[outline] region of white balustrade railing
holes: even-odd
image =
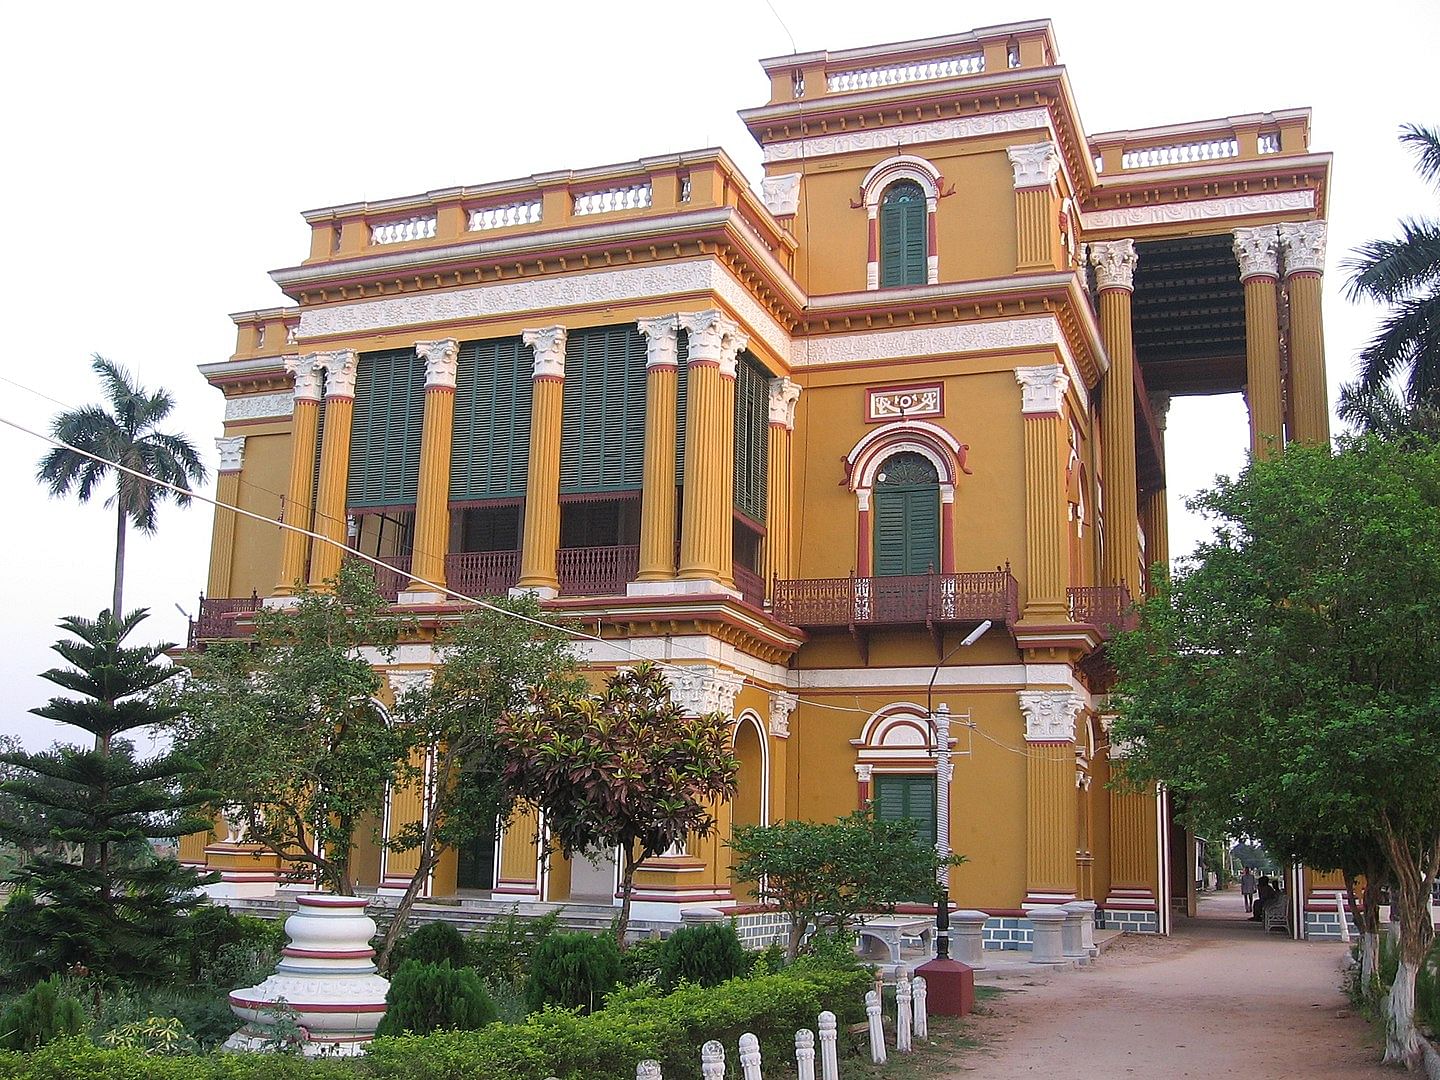
[[[1126,170],[1210,161],[1236,157],[1239,153],[1238,139],[1229,137],[1125,151],[1122,156],[1121,167]]]
[[[886,1046],[884,1037],[881,996],[877,991],[871,990],[865,995],[865,1006],[868,1024],[868,1038],[873,1064],[885,1064],[887,1060]]]
[[[838,1080],[837,1018],[829,1010],[819,1013],[818,1026],[821,1056],[821,1080]]]
[[[574,196],[573,211],[574,217],[650,207],[652,203],[652,187],[648,180],[644,182],[578,194]]]
[[[908,969],[902,966],[896,971],[896,1051],[906,1054],[913,1049],[912,1034],[913,1028],[912,991]]]
[[[542,211],[542,204],[539,198],[509,204],[479,208],[470,211],[468,223],[468,231],[482,231],[519,225],[534,224],[541,221]]]
[[[1280,137],[1278,133],[1263,133],[1258,136],[1257,145],[1257,152],[1260,154],[1274,154],[1280,152]]]
[[[744,1080],[763,1080],[761,1069],[761,1053],[757,1036],[748,1032],[741,1035],[739,1042],[739,1059]]]
[[[387,222],[371,226],[371,245],[386,245],[401,242],[434,238],[436,231],[437,218],[434,214],[426,216],[417,216],[402,220]]]
[[[827,90],[832,93],[867,89],[960,76],[984,73],[984,55],[978,54],[940,59],[922,63],[852,70],[827,74]]]
[[[810,1029],[801,1029],[796,1032],[795,1051],[797,1074],[798,1080],[815,1080],[815,1035]]]

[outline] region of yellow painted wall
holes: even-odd
[[[280,424],[267,424],[262,427],[227,427],[227,434],[246,436],[237,505],[271,521],[280,515],[282,496],[287,487],[290,463],[290,438],[288,420]],[[236,597],[249,596],[253,591],[264,597],[273,591],[278,579],[281,539],[279,527],[237,514],[230,593]]]

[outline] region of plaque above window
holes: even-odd
[[[942,417],[944,413],[944,383],[934,383],[866,388],[866,423],[888,422],[898,420]]]

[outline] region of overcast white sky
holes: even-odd
[[[88,358],[96,351],[133,369],[147,387],[166,386],[178,400],[172,425],[200,445],[213,470],[223,404],[195,367],[229,357],[235,342],[228,312],[287,303],[265,272],[300,262],[309,247],[303,209],[721,144],[753,179],[760,175],[758,151],[734,112],[765,102],[768,87],[756,59],[791,51],[791,41],[763,0],[692,6],[648,0],[616,4],[445,4],[441,3],[12,4],[6,14],[7,59],[0,71],[3,216],[4,375],[56,401],[0,381],[0,416],[41,430],[58,409],[99,399]],[[1089,133],[1307,105],[1314,108],[1312,147],[1335,152],[1325,316],[1332,399],[1376,317],[1340,298],[1338,260],[1364,238],[1391,233],[1396,217],[1436,207],[1394,139],[1401,122],[1440,123],[1433,73],[1440,42],[1440,4],[1378,0],[1360,9],[1331,3],[1215,5],[1198,20],[1193,6],[995,0],[987,4],[917,1],[897,8],[848,0],[773,0],[800,50],[839,49],[1050,16]],[[0,426],[0,494],[11,522],[0,536],[0,728],[39,748],[65,732],[26,711],[52,695],[36,673],[52,665],[55,621],[67,614],[93,615],[109,603],[114,518],[101,505],[49,499],[32,478],[44,444]],[[145,639],[181,640],[206,576],[211,510],[162,508],[158,537],[132,539],[125,605],[151,608]],[[1180,400],[1171,414],[1168,442],[1173,551],[1186,552],[1202,528],[1185,517],[1179,499],[1241,463],[1246,440],[1244,406],[1233,398]]]

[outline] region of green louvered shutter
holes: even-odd
[[[766,492],[768,404],[768,374],[748,352],[741,354],[737,367],[735,394],[734,469],[734,507],[753,521],[763,526],[766,512]]]
[[[917,839],[926,846],[933,847],[936,841],[936,784],[934,776],[900,776],[877,774],[874,778],[873,808],[877,819],[883,821],[909,820],[914,823]],[[910,897],[913,902],[929,900],[929,896]]]
[[[354,508],[412,505],[416,502],[425,390],[425,362],[413,348],[361,354],[358,362],[350,450],[350,464],[347,482],[347,506]]]
[[[643,449],[645,426],[646,372],[646,343],[636,326],[629,325],[580,329],[567,334],[565,380],[562,414],[560,490],[564,495],[639,490],[643,485]]]
[[[459,349],[449,497],[454,502],[522,498],[526,489],[532,405],[532,353],[519,337],[463,343]]]
[[[939,570],[939,503],[938,472],[929,460],[914,452],[902,452],[891,457],[883,464],[873,499],[874,564],[876,576],[916,575]]]
[[[882,196],[879,217],[880,245],[880,283],[882,287],[925,284],[927,280],[926,221],[926,205],[924,193],[917,183],[902,180],[890,186]]]
[[[684,452],[686,433],[686,418],[688,375],[688,333],[682,330],[677,336],[677,367],[676,390],[677,413],[676,420],[676,485],[683,485],[684,475]]]
[[[303,527],[315,530],[315,509],[317,505],[326,411],[326,400],[321,398],[317,414],[317,425],[314,458],[314,466],[310,491],[308,521],[296,523]]]

